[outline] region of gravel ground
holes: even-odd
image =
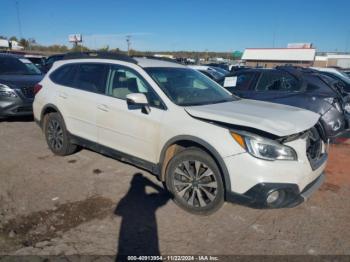
[[[194,216],[183,211],[174,204],[154,176],[132,166],[111,159],[85,149],[68,157],[54,156],[49,150],[40,129],[28,118],[0,122],[0,254],[17,255],[69,255],[73,254],[112,255],[127,253],[143,255],[149,253],[206,255],[249,254],[264,255],[279,254],[319,255],[326,254],[350,254],[350,230],[348,230],[350,218],[350,146],[345,143],[331,146],[326,182],[319,191],[315,193],[309,201],[291,209],[267,210],[259,210],[227,203],[216,213],[207,217]]]

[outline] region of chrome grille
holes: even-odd
[[[322,155],[322,140],[317,129],[314,127],[308,131],[307,138],[306,152],[308,158],[310,162],[317,161]]]

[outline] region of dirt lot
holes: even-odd
[[[20,121],[0,121],[0,254],[37,254],[41,255],[76,254],[104,254],[114,255],[118,253],[147,254],[147,253],[204,255],[245,254],[350,254],[350,232],[349,228],[350,214],[350,144],[331,145],[326,184],[308,201],[295,208],[275,210],[258,210],[233,204],[225,204],[223,208],[210,217],[201,217],[188,214],[177,207],[162,189],[160,183],[151,175],[134,167],[108,158],[87,150],[83,150],[76,154],[66,157],[54,156],[47,147],[41,132],[34,122],[21,119]]]

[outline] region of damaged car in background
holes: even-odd
[[[350,101],[349,96],[340,89],[338,83],[320,74],[315,70],[303,68],[287,66],[281,66],[274,69],[249,69],[240,71],[222,79],[220,82],[228,91],[242,98],[266,101],[298,107],[313,111],[321,116],[320,121],[320,133],[325,141],[329,140],[332,141],[348,132],[350,125]]]

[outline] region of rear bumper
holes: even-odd
[[[323,173],[304,188],[303,192],[300,192],[297,184],[279,183],[261,183],[256,185],[244,194],[242,195],[229,192],[226,195],[226,200],[229,202],[239,203],[245,205],[256,208],[280,208],[293,207],[307,200],[313,193],[319,189],[324,182],[325,178],[325,173]],[[283,192],[283,197],[284,198],[272,205],[268,204],[266,200],[269,194],[275,191]]]

